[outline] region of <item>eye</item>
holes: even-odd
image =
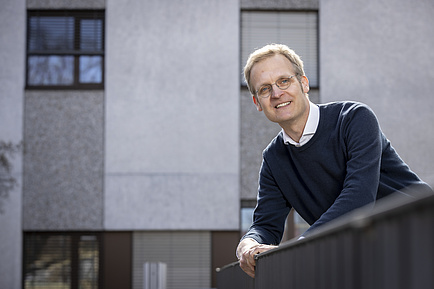
[[[288,85],[290,81],[290,79],[288,78],[281,78],[283,79],[279,79],[278,82],[279,85]]]
[[[261,87],[260,87],[258,91],[258,94],[261,95],[267,95],[270,91],[271,87],[270,89],[270,85],[265,85]]]

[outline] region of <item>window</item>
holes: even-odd
[[[67,11],[44,11],[28,11],[27,62],[27,88],[45,88],[90,89],[103,89],[104,47],[104,11],[83,11],[79,10]]]
[[[155,274],[162,274],[166,276],[166,289],[206,288],[210,288],[211,282],[211,233],[204,231],[169,231],[139,232],[137,231],[133,233],[133,273],[132,277],[133,281],[132,289],[138,289],[149,288],[144,285],[145,274],[148,272],[145,264],[161,263],[166,264],[166,274],[164,274],[164,270],[155,272]]]
[[[318,72],[318,53],[317,12],[309,11],[305,12],[271,11],[243,11],[241,17],[242,42],[241,45],[241,67],[243,68],[249,55],[256,49],[262,47],[267,44],[276,43],[285,44],[296,52],[303,59],[305,72],[310,82],[311,87],[319,87]]]
[[[310,226],[296,211],[292,209],[286,220],[285,229],[283,235],[282,241],[286,241],[295,237],[301,236]],[[252,201],[242,200],[241,215],[241,236],[244,236],[248,231],[253,222],[253,218],[255,207],[256,201]]]
[[[99,288],[100,268],[100,245],[99,236],[94,233],[87,234],[73,233],[65,234],[57,233],[26,233],[24,236],[24,270],[23,279],[24,289],[50,288],[87,289],[95,289]]]
[[[254,207],[244,207],[242,208],[241,209],[241,236],[244,236],[248,231],[253,222]]]

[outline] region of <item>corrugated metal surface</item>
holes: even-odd
[[[211,280],[211,270],[210,266],[211,262],[211,236],[210,232],[135,232],[133,235],[133,289],[143,289],[143,265],[147,262],[162,262],[167,264],[167,289],[204,288],[210,288]]]
[[[243,272],[237,263],[232,263],[218,270],[217,279],[217,288],[226,289],[254,289],[254,279],[249,277],[248,275]]]
[[[373,212],[364,210],[357,211],[350,215],[326,226],[310,237],[300,241],[291,241],[280,246],[280,248],[261,255],[257,261],[256,275],[254,287],[247,288],[266,289],[270,288],[301,289],[407,289],[434,289],[434,195],[428,194],[417,198],[411,201],[393,198],[380,203]],[[232,285],[242,279],[245,275],[238,266],[226,266],[219,274],[218,279],[224,279],[217,284],[225,284],[218,289],[241,288]],[[227,275],[231,278],[233,282],[228,282]]]

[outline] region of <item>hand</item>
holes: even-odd
[[[254,278],[255,276],[255,265],[256,267],[255,255],[265,252],[272,249],[276,248],[278,246],[260,244],[252,239],[245,239],[238,244],[237,255],[239,257],[239,261],[241,269],[251,277]]]

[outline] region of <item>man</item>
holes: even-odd
[[[354,102],[337,102],[317,106],[308,100],[309,82],[304,73],[303,64],[299,56],[285,45],[274,44],[265,46],[251,54],[244,69],[244,76],[258,111],[263,111],[268,119],[279,124],[282,130],[263,152],[263,159],[260,171],[258,196],[252,225],[248,232],[241,240],[237,248],[237,254],[241,267],[249,276],[254,277],[255,263],[254,255],[275,248],[281,241],[286,218],[291,208],[295,209],[311,226],[305,235],[325,223],[355,209],[370,204],[372,207],[376,200],[410,186],[429,187],[417,177],[400,158],[381,131],[375,115],[370,108],[363,104]]]

